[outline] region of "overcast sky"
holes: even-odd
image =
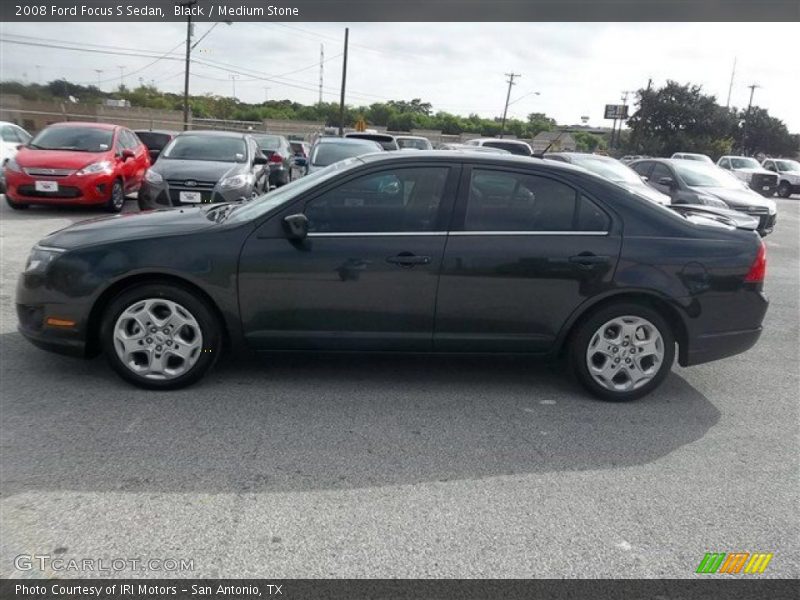
[[[198,64],[192,66],[191,93],[233,94],[232,71],[239,71],[235,85],[237,98],[249,102],[286,98],[306,104],[318,101],[320,42],[325,48],[323,100],[338,101],[344,26],[351,27],[346,103],[359,105],[391,99],[422,98],[438,109],[465,115],[472,112],[488,117],[501,114],[506,95],[506,71],[522,74],[511,93],[510,116],[524,118],[529,112],[544,112],[562,124],[576,124],[585,114],[593,126],[610,124],[603,120],[603,104],[620,102],[621,92],[646,86],[649,77],[657,87],[668,79],[699,84],[725,104],[734,61],[738,59],[730,104],[746,107],[750,83],[758,83],[753,102],[784,121],[792,132],[800,132],[800,71],[797,23],[680,24],[676,23],[302,23],[287,25],[272,23],[219,24],[194,50],[195,59],[225,64],[224,69]],[[65,24],[3,23],[0,32],[3,38],[34,42],[95,44],[95,53],[2,43],[1,78],[44,82],[64,77],[75,82],[100,84],[104,90],[114,89],[120,82],[120,66],[124,67],[126,85],[155,81],[159,88],[179,93],[184,85],[182,57],[185,23],[75,23]],[[156,56],[171,51],[171,61],[124,54],[147,51]],[[212,25],[198,22],[194,40],[202,36]],[[96,46],[115,46],[121,54],[108,54]]]

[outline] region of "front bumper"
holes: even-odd
[[[62,177],[33,176],[18,172],[6,171],[6,195],[14,202],[20,204],[75,205],[96,205],[106,203],[110,196],[114,178],[114,174],[96,174],[79,176],[74,174]],[[44,192],[35,190],[36,181],[47,181],[56,182],[59,190],[55,192]]]
[[[199,204],[208,204],[230,202],[251,198],[252,186],[230,189],[221,189],[217,186],[211,187],[194,188],[171,186],[167,183],[153,184],[144,180],[138,194],[139,207],[145,210],[181,206],[196,206],[198,203],[186,203],[181,201],[181,192],[196,192],[201,194],[202,202]]]
[[[64,307],[60,305],[42,304],[17,304],[18,330],[26,339],[36,346],[47,351],[82,358],[87,356],[87,346],[85,333],[82,331],[81,322],[75,318],[76,323],[75,327],[57,327],[46,325],[46,319],[50,316],[56,316],[60,319],[67,319]]]

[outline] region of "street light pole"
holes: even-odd
[[[749,123],[754,91],[756,88],[761,87],[757,84],[752,84],[748,86],[750,90],[749,100],[744,123],[743,127],[742,144],[742,151],[745,156],[747,156],[747,141],[748,123]]]
[[[185,62],[184,85],[183,112],[183,129],[185,132],[188,128],[189,114],[189,92],[190,64],[192,28],[192,22],[191,11],[187,12],[187,26],[186,41]],[[180,3],[180,7],[190,8],[197,4],[198,0],[188,0]]]
[[[521,77],[521,74],[516,74],[512,72],[504,74],[509,77],[508,82],[508,89],[507,94],[501,125],[501,129],[499,135],[500,138],[503,138],[506,121],[508,107],[509,105],[511,89],[514,84],[514,77]]]
[[[343,65],[341,88],[339,114],[339,136],[342,137],[344,133],[345,92],[347,68],[349,32],[349,28],[345,28],[344,46]]]

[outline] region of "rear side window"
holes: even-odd
[[[641,176],[647,176],[650,170],[653,163],[648,161],[643,162],[639,162],[629,166]]]
[[[595,204],[568,185],[545,177],[503,171],[475,169],[472,173],[464,225],[465,231],[519,231],[523,232],[550,231],[556,232],[571,231],[607,231],[609,224],[608,216]]]

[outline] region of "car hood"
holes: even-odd
[[[150,169],[160,174],[165,179],[208,181],[218,181],[225,177],[247,172],[247,164],[241,163],[167,159],[161,156]]]
[[[733,169],[733,171],[740,173],[756,174],[760,174],[775,175],[775,173],[766,169],[762,168],[754,168],[741,168]]]
[[[759,219],[741,212],[732,209],[705,205],[685,204],[678,204],[670,206],[673,210],[685,215],[693,214],[702,215],[713,218],[718,216],[731,221],[739,228],[753,230],[757,229],[759,223]]]
[[[69,249],[126,240],[184,234],[202,230],[215,226],[214,222],[208,219],[205,208],[185,207],[140,213],[134,213],[103,217],[82,221],[50,234],[39,242],[39,245]]]
[[[102,160],[110,160],[114,154],[110,152],[89,152],[54,150],[38,150],[33,148],[23,147],[16,153],[15,161],[23,168],[50,168],[79,170],[89,165]]]
[[[667,206],[671,204],[671,197],[656,190],[642,182],[642,185],[626,183],[618,183],[633,193],[644,197],[653,202]]]
[[[692,190],[701,193],[709,194],[722,200],[730,207],[739,210],[745,210],[749,207],[767,208],[771,214],[776,212],[776,203],[772,199],[765,198],[753,190],[747,189],[736,189],[716,187],[700,187],[692,187]]]

